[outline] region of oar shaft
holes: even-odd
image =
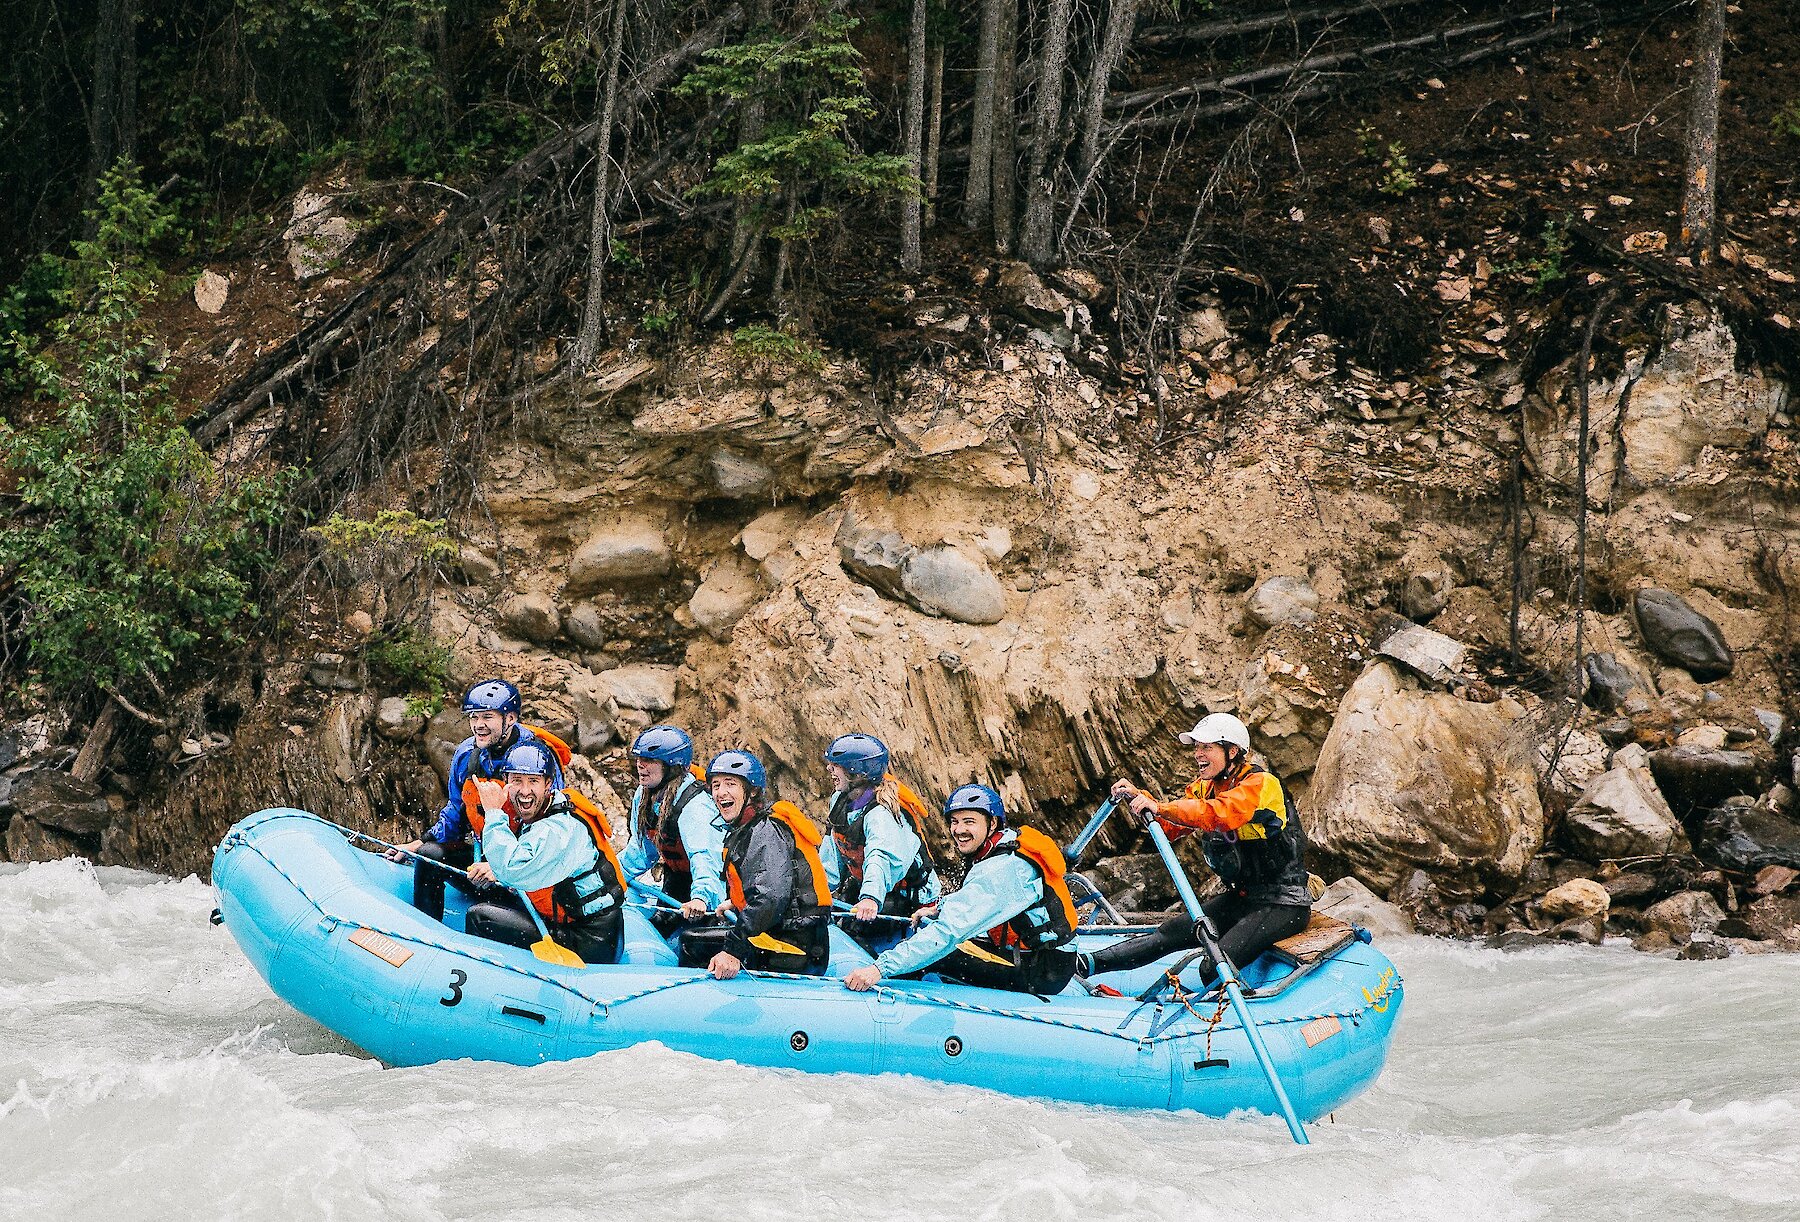
[[[1067,869],[1075,870],[1084,851],[1116,808],[1116,803],[1110,796],[1100,807],[1065,851]]]
[[[629,887],[667,906],[678,910],[683,907],[682,903],[667,893],[640,878],[633,878],[628,881]]]
[[[1184,907],[1194,922],[1203,947],[1214,962],[1230,1004],[1261,1067],[1276,1099],[1293,1140],[1298,1144],[1306,1145],[1310,1143],[1289,1099],[1269,1052],[1249,1013],[1235,969],[1219,945],[1217,933],[1201,905],[1160,824],[1152,818],[1147,830],[1166,866]]]

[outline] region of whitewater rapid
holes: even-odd
[[[1135,1113],[1036,1102],[894,1077],[816,1076],[719,1064],[651,1047],[529,1068],[465,1062],[386,1070],[278,1001],[207,917],[215,901],[206,884],[66,861],[0,870],[0,1219],[445,1219],[908,1222],[942,1218],[1264,1220],[1613,1218],[1775,1220],[1800,1219],[1800,957],[1761,956],[1682,964],[1615,949],[1553,948],[1506,954],[1421,937],[1383,943],[1406,977],[1407,1003],[1385,1076],[1298,1149],[1278,1121]]]

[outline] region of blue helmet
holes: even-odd
[[[716,776],[730,776],[738,778],[753,789],[761,790],[766,787],[767,778],[764,766],[753,754],[739,750],[728,750],[715,756],[707,766],[706,773],[709,782]]]
[[[501,770],[503,775],[528,775],[552,778],[556,775],[556,762],[548,746],[536,739],[526,739],[519,742],[508,751]]]
[[[520,715],[521,701],[519,689],[511,683],[502,679],[494,679],[480,682],[469,688],[463,699],[462,710],[465,714],[483,711],[494,711],[504,714]]]
[[[885,776],[889,765],[889,753],[884,743],[871,735],[860,733],[850,733],[835,738],[825,753],[824,759],[843,768],[854,777],[861,777],[879,785]]]
[[[691,736],[682,729],[668,725],[654,725],[642,731],[632,743],[631,752],[637,758],[660,762],[676,769],[687,768],[694,758],[694,745]]]
[[[1000,795],[994,790],[978,783],[970,783],[959,787],[947,799],[942,812],[945,819],[957,811],[974,811],[985,815],[995,822],[996,829],[1004,829],[1008,823]]]

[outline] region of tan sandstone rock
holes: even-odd
[[[1346,693],[1313,775],[1309,829],[1315,844],[1381,890],[1389,889],[1417,868],[1431,872],[1447,891],[1473,894],[1514,885],[1542,842],[1544,826],[1529,743],[1518,707],[1510,702],[1475,704],[1445,693],[1422,691],[1393,664],[1372,664]]]

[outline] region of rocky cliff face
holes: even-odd
[[[1564,928],[1536,898],[1573,877],[1632,878],[1633,850],[1694,834],[1702,846],[1739,837],[1737,874],[1705,880],[1706,860],[1644,872],[1612,909],[1612,930],[1641,934],[1649,901],[1681,888],[1736,904],[1749,864],[1789,866],[1792,749],[1781,719],[1793,653],[1787,591],[1800,588],[1787,389],[1741,361],[1723,324],[1703,311],[1681,312],[1591,388],[1589,597],[1576,658],[1573,373],[1564,365],[1527,387],[1517,366],[1448,370],[1440,386],[1386,382],[1342,359],[1326,336],[1245,337],[1215,308],[1188,326],[1210,369],[1233,369],[1234,407],[1150,452],[1118,443],[1106,422],[1148,405],[1086,378],[1066,336],[1044,332],[881,385],[852,360],[778,374],[718,343],[664,361],[622,351],[564,396],[539,400],[488,447],[456,577],[431,595],[432,634],[453,647],[457,676],[508,674],[526,688],[529,711],[619,780],[623,743],[655,719],[689,725],[707,751],[743,744],[766,757],[782,792],[816,808],[823,744],[852,727],[883,736],[907,779],[933,795],[974,777],[996,786],[1021,813],[1065,831],[1121,773],[1174,791],[1188,772],[1172,733],[1206,711],[1237,710],[1304,809],[1324,869],[1352,873],[1441,929]],[[98,847],[106,859],[200,870],[215,834],[250,806],[280,799],[394,833],[422,817],[460,719],[417,720],[316,665],[276,671],[228,750],[197,759],[143,802],[72,832],[15,800],[7,847],[17,859]],[[1508,456],[1521,444],[1534,475],[1512,545]],[[1592,680],[1586,709],[1560,699],[1579,663]],[[1505,666],[1515,582],[1521,666]],[[1761,813],[1706,834],[1740,800]],[[1114,825],[1101,847],[1125,851],[1136,834]],[[1048,290],[1022,269],[1007,270],[1026,295]]]

